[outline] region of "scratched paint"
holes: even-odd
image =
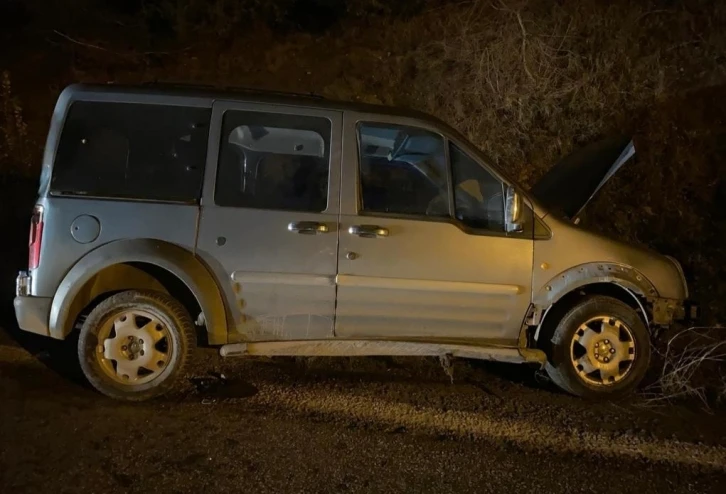
[[[333,330],[335,307],[335,287],[331,285],[304,285],[297,278],[293,284],[267,283],[242,283],[237,295],[237,309],[242,316],[234,332],[231,336],[231,340],[267,341],[303,339],[317,339],[333,337]]]

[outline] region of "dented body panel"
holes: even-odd
[[[534,303],[552,303],[569,291],[585,284],[599,282],[614,282],[632,290],[644,297],[657,297],[683,300],[688,296],[687,287],[676,263],[668,257],[640,248],[621,243],[600,235],[587,231],[549,215],[544,219],[553,233],[548,241],[536,241],[534,246],[535,258],[535,267],[532,278],[533,298]]]

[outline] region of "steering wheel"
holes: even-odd
[[[481,204],[474,197],[464,192],[455,194],[455,209],[457,219],[463,219],[459,216],[467,217],[467,212],[471,212],[481,208]],[[448,192],[441,192],[429,202],[426,211],[426,216],[448,216]]]
[[[503,192],[497,192],[487,197],[483,197],[481,201],[458,186],[455,196],[455,217],[459,220],[471,226],[475,226],[483,228],[489,228],[495,225],[499,226],[502,222],[503,214]],[[441,193],[429,202],[426,212],[426,216],[447,216],[448,212],[447,193]]]

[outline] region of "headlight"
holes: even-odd
[[[666,256],[672,263],[676,268],[680,276],[682,285],[684,290],[685,299],[689,299],[688,287],[684,273],[681,265],[678,260],[671,256]]]

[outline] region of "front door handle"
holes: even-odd
[[[288,230],[295,233],[311,235],[321,233],[325,233],[329,232],[329,228],[325,223],[321,223],[312,221],[297,221],[289,223]]]
[[[349,234],[356,235],[360,237],[366,238],[370,238],[385,237],[389,236],[389,229],[375,225],[351,225],[348,230]]]

